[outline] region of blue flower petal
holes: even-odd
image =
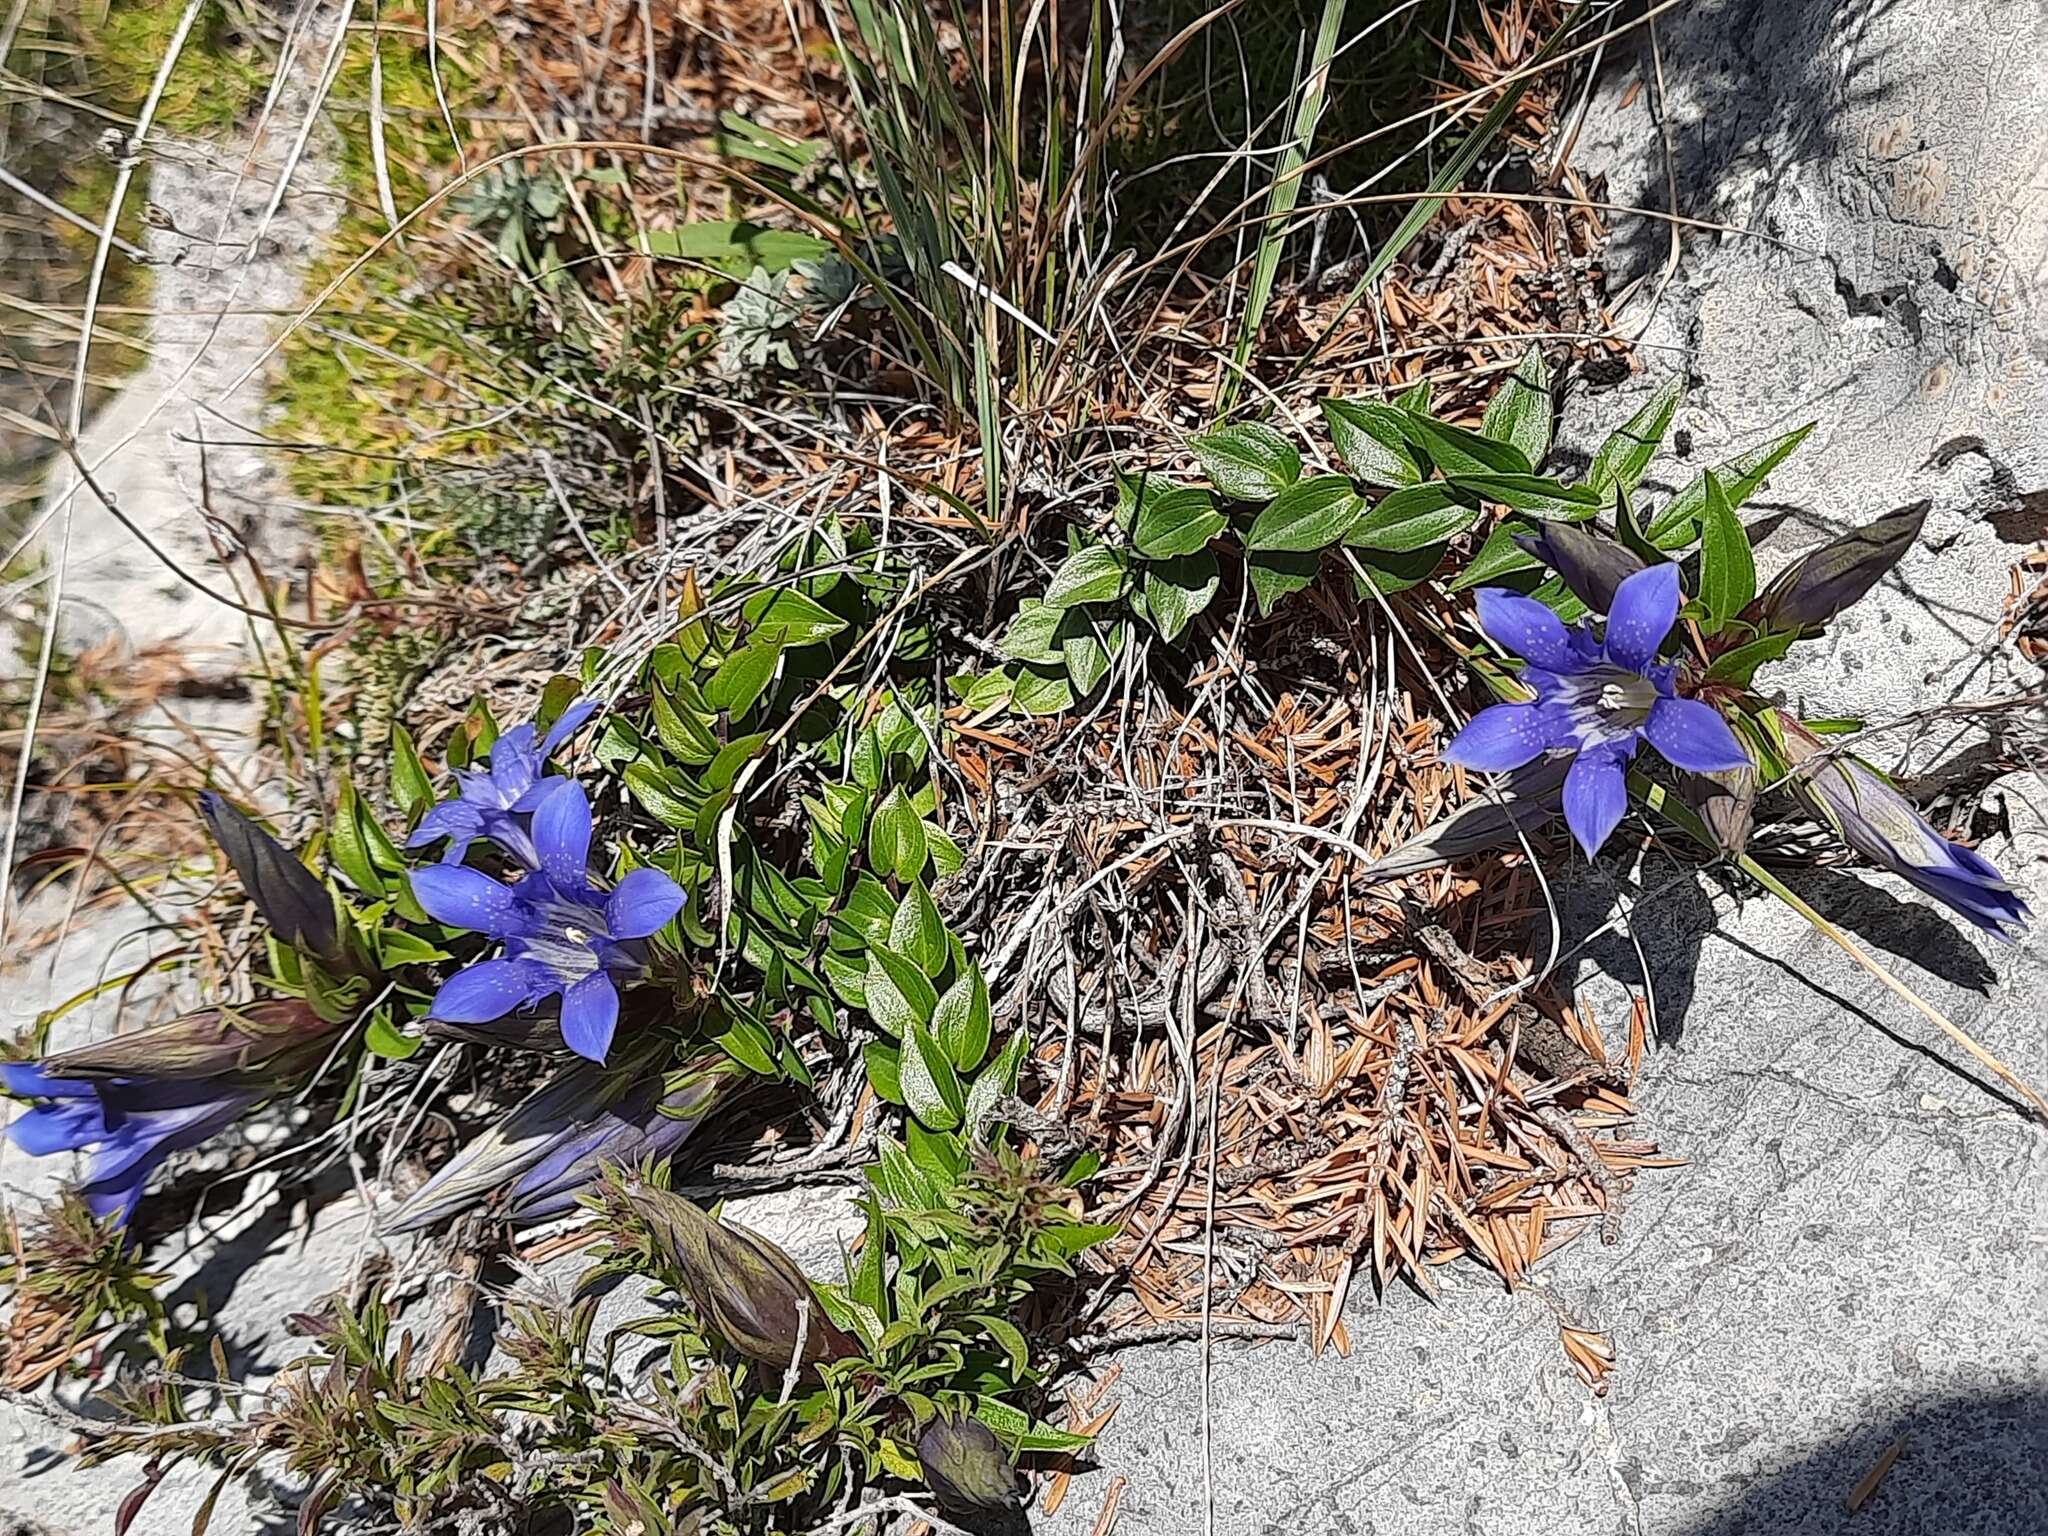
[[[91,1084],[82,1080],[53,1078],[41,1065],[27,1061],[0,1063],[0,1086],[16,1097],[70,1097],[92,1093]]]
[[[1475,770],[1497,772],[1522,767],[1561,742],[1558,715],[1551,707],[1524,703],[1501,703],[1482,710],[1441,750],[1442,759]]]
[[[582,726],[598,708],[597,699],[578,699],[569,705],[551,727],[540,745],[539,757],[544,760],[549,757],[562,742]]]
[[[1484,588],[1477,593],[1476,604],[1479,624],[1490,639],[1539,667],[1556,673],[1578,670],[1579,662],[1565,625],[1550,608],[1538,600],[1504,589]]]
[[[448,863],[414,870],[411,875],[412,892],[422,908],[437,921],[499,938],[519,936],[529,931],[532,920],[511,889],[478,871]]]
[[[606,904],[606,927],[612,938],[619,939],[643,938],[656,932],[680,911],[686,899],[683,889],[665,873],[649,868],[630,871],[609,895]]]
[[[615,1030],[619,1009],[618,993],[610,977],[600,970],[578,981],[564,993],[560,1024],[564,1042],[578,1055],[599,1063],[604,1061]]]
[[[432,1002],[428,1017],[455,1023],[487,1023],[504,1016],[552,990],[545,969],[530,962],[511,959],[486,960],[460,970],[443,983]]]
[[[406,841],[406,848],[417,848],[444,836],[450,839],[450,847],[445,857],[447,862],[460,863],[471,841],[484,833],[483,814],[473,805],[458,799],[437,804],[428,810]]]
[[[1604,636],[1607,659],[1630,670],[1643,674],[1655,661],[1657,649],[1673,626],[1680,603],[1680,574],[1677,565],[1666,560],[1631,575],[1618,584]]]
[[[29,1156],[44,1156],[85,1147],[105,1139],[108,1130],[97,1100],[66,1100],[44,1103],[14,1119],[7,1128],[8,1138]]]
[[[534,729],[529,723],[508,730],[498,738],[491,751],[489,776],[499,806],[509,806],[531,787],[540,770],[541,755],[534,746]]]
[[[1590,860],[1610,835],[1626,811],[1627,799],[1624,755],[1614,751],[1597,749],[1581,753],[1574,761],[1565,781],[1563,796],[1565,815],[1574,836]]]
[[[539,778],[507,808],[513,813],[530,814],[560,785],[567,781],[559,776],[544,776]]]
[[[568,891],[583,889],[589,885],[588,862],[592,823],[589,801],[581,785],[564,778],[541,802],[532,814],[531,836],[539,856],[540,869],[556,887]]]
[[[1651,707],[1642,732],[1660,754],[1677,767],[1698,772],[1713,772],[1751,766],[1751,760],[1720,713],[1698,700],[1663,697]]]

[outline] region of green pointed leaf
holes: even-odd
[[[1552,479],[1531,475],[1509,474],[1458,474],[1448,477],[1451,483],[1485,500],[1505,505],[1515,511],[1546,520],[1579,521],[1594,517],[1602,504],[1598,493],[1584,486],[1565,486]]]
[[[1064,609],[1048,605],[1039,599],[1028,597],[1022,600],[1016,615],[998,643],[998,652],[1007,659],[1045,664],[1061,660],[1061,654],[1056,634],[1066,613]]]
[[[1479,516],[1478,508],[1446,482],[1434,481],[1387,494],[1354,524],[1344,541],[1351,546],[1397,553],[1416,550],[1442,542],[1471,526]]]
[[[393,749],[391,768],[391,782],[396,802],[409,815],[434,801],[433,784],[417,752],[413,738],[403,725],[394,724],[392,730]]]
[[[1003,1096],[1015,1092],[1028,1042],[1026,1034],[1022,1029],[1013,1032],[988,1067],[977,1075],[970,1091],[965,1118],[968,1127],[979,1130],[992,1112],[996,1101]]]
[[[770,640],[745,646],[722,662],[703,689],[706,700],[715,709],[721,709],[736,717],[745,715],[758,700],[772,678],[781,654],[781,647]]]
[[[1706,493],[1703,517],[1699,598],[1709,617],[1704,627],[1708,634],[1718,633],[1732,617],[1746,607],[1756,594],[1756,568],[1748,535],[1729,503],[1716,474],[1706,474]]]
[[[978,967],[971,964],[939,1000],[933,1015],[933,1029],[956,1066],[963,1072],[973,1072],[986,1052],[992,1027],[991,1005],[986,983]]]
[[[891,789],[876,807],[868,828],[868,849],[870,864],[876,871],[907,880],[916,877],[923,869],[928,849],[921,818],[901,785]]]
[[[926,1024],[932,1018],[937,1002],[936,990],[920,968],[904,956],[878,944],[870,949],[865,988],[868,1011],[878,1025],[890,1034],[901,1036],[911,1023]]]
[[[1220,587],[1220,567],[1215,553],[1208,550],[1145,566],[1142,595],[1147,614],[1160,635],[1170,642],[1177,639],[1196,615],[1206,609]]]
[[[1392,487],[1414,485],[1425,476],[1409,446],[1407,412],[1376,401],[1324,399],[1320,407],[1339,455],[1352,475],[1373,485]]]
[[[1770,473],[1811,434],[1816,423],[1808,423],[1769,442],[1737,455],[1714,469],[1731,508],[1739,509],[1763,484]],[[1704,472],[1688,484],[1651,521],[1646,530],[1647,537],[1662,551],[1683,548],[1699,536],[1699,523],[1705,508],[1706,485]]]
[[[1489,402],[1481,423],[1482,436],[1514,446],[1532,466],[1540,465],[1549,452],[1553,427],[1550,372],[1538,347],[1532,345]]]
[[[1246,538],[1247,547],[1252,551],[1304,552],[1320,550],[1339,542],[1364,513],[1366,504],[1348,477],[1327,474],[1298,482],[1276,497],[1255,519]]]
[[[901,1063],[901,1049],[899,1045],[878,1041],[868,1041],[863,1046],[863,1063],[867,1075],[878,1096],[890,1103],[903,1105],[905,1101],[900,1077]]]
[[[914,1115],[932,1130],[947,1131],[959,1125],[964,1108],[964,1095],[956,1072],[944,1049],[923,1024],[913,1023],[906,1030],[902,1055],[901,1081],[906,1103]]]
[[[947,931],[930,894],[921,880],[913,880],[902,898],[890,928],[890,947],[912,961],[926,976],[935,976],[943,969],[950,954]]]
[[[1227,516],[1216,508],[1209,492],[1197,488],[1168,486],[1162,482],[1149,482],[1139,502],[1131,532],[1132,543],[1141,555],[1151,559],[1170,558],[1200,550],[1227,525]]]
[[[1320,553],[1313,552],[1254,551],[1247,556],[1247,574],[1262,616],[1270,614],[1281,598],[1312,585],[1320,563]]]
[[[1645,405],[1629,421],[1609,436],[1598,450],[1582,484],[1603,495],[1616,485],[1632,492],[1641,481],[1661,443],[1683,394],[1683,381],[1674,377],[1663,382]]]
[[[1077,614],[1061,644],[1062,660],[1075,696],[1082,697],[1090,694],[1109,669],[1113,652],[1120,649],[1121,624],[1113,630],[1087,621],[1085,617]],[[1107,646],[1096,632],[1100,628],[1109,634],[1111,643]]]
[[[1246,501],[1270,501],[1298,479],[1302,465],[1299,450],[1282,433],[1262,422],[1243,422],[1193,439],[1189,445],[1218,491],[1230,498]]]
[[[1514,444],[1494,441],[1468,429],[1438,420],[1426,413],[1404,412],[1404,430],[1410,445],[1425,454],[1445,475],[1494,473],[1528,475],[1533,466]]]
[[[1484,583],[1496,582],[1504,577],[1521,571],[1541,568],[1542,562],[1515,543],[1515,534],[1531,531],[1511,518],[1496,526],[1479,549],[1448,583],[1449,590],[1460,591]]]
[[[1055,670],[1028,666],[1020,666],[1016,674],[1012,695],[1013,705],[1028,714],[1039,715],[1057,714],[1072,707],[1076,696],[1063,664]]]
[[[1753,680],[1755,672],[1763,665],[1782,658],[1799,637],[1797,631],[1776,631],[1731,649],[1716,657],[1708,669],[1708,680],[1747,688]]]
[[[379,1008],[371,1014],[365,1027],[364,1047],[372,1053],[388,1060],[404,1060],[416,1053],[424,1043],[423,1037],[406,1034],[398,1030],[385,1008]]]
[[[756,594],[743,605],[742,614],[752,627],[752,639],[759,643],[774,643],[789,647],[800,647],[817,643],[845,630],[845,621],[804,593],[793,588],[777,588]]]
[[[1107,545],[1090,544],[1070,554],[1054,574],[1042,600],[1050,607],[1064,608],[1083,603],[1112,600],[1121,592],[1126,576],[1125,558]]]

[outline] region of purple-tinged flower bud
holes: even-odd
[[[1538,532],[1514,535],[1516,544],[1552,568],[1569,590],[1592,610],[1603,615],[1610,613],[1615,595],[1624,580],[1646,568],[1646,562],[1622,544],[1586,528],[1567,523],[1546,523]]]
[[[960,1517],[997,1516],[1018,1511],[1021,1503],[1018,1474],[999,1438],[988,1427],[972,1417],[953,1418],[942,1414],[933,1418],[920,1433],[915,1448],[922,1472],[943,1512]]]
[[[201,814],[239,876],[250,899],[281,942],[299,948],[332,965],[342,966],[346,959],[335,919],[333,900],[324,883],[258,825],[216,792],[206,791],[199,796]]]
[[[673,1155],[704,1121],[732,1079],[722,1052],[676,1074],[647,1074],[644,1063],[611,1070],[583,1061],[560,1072],[469,1143],[393,1213],[388,1228],[398,1233],[436,1225],[486,1201],[498,1200],[505,1215],[517,1221],[538,1222],[572,1210],[579,1195],[596,1184],[607,1167],[636,1171]]]
[[[736,1353],[770,1368],[786,1368],[796,1359],[805,1367],[858,1354],[858,1344],[833,1323],[806,1277],[786,1252],[756,1232],[712,1218],[690,1200],[642,1183],[619,1191],[652,1238],[660,1255],[681,1275],[686,1293],[702,1321]]]
[[[1985,857],[1942,836],[1920,816],[1909,801],[1885,779],[1852,756],[1826,756],[1820,738],[1781,715],[1787,757],[1795,769],[1789,787],[1817,817],[1832,826],[1845,842],[1872,862],[1902,878],[2001,941],[2012,941],[2027,922],[2031,912],[2012,886]]]
[[[1745,848],[1754,824],[1754,807],[1759,788],[1759,781],[1754,767],[1746,767],[1692,775],[1683,782],[1683,787],[1723,850],[1739,855]]]
[[[54,1077],[67,1079],[146,1078],[169,1082],[213,1081],[232,1086],[278,1086],[314,1069],[332,1047],[341,1025],[322,1018],[311,1004],[301,999],[278,999],[198,1010],[146,1028],[43,1059],[39,1067]]]
[[[1932,503],[1924,501],[1893,511],[1808,553],[1781,571],[1756,604],[1754,617],[1768,629],[1819,629],[1867,594],[1916,542]]]

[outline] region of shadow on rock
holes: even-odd
[[[1739,1491],[1709,1517],[1673,1529],[1670,1536],[1967,1536],[2037,1536],[2048,1524],[2048,1389],[1934,1401],[1889,1419],[1857,1425],[1804,1461]]]
[[[1644,202],[1663,211],[1776,232],[1769,190],[1787,185],[1792,168],[1809,163],[1832,164],[1843,159],[1843,120],[1873,111],[1886,95],[1895,66],[1872,40],[1873,30],[1899,0],[1699,0],[1658,21],[1662,71],[1675,99],[1668,134],[1671,161],[1668,180],[1663,136],[1653,130],[1639,135]],[[1610,246],[1611,284],[1616,290],[1640,276],[1653,276],[1668,258],[1670,232],[1660,219],[1619,220]],[[1638,27],[1618,54],[1610,54],[1609,70],[1651,82],[1659,77],[1647,30]],[[1849,306],[1894,302],[1891,295],[1847,295]],[[1670,182],[1675,182],[1678,209],[1664,209]],[[1662,112],[1654,97],[1637,110]]]

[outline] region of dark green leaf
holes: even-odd
[[[1594,516],[1602,503],[1599,494],[1585,486],[1564,486],[1553,479],[1523,474],[1456,474],[1448,477],[1452,483],[1485,500],[1502,504],[1518,512],[1546,520],[1580,521]]]
[[[1133,546],[1148,559],[1164,559],[1200,550],[1227,525],[1227,517],[1216,508],[1209,492],[1195,488],[1170,486],[1158,481],[1150,482],[1140,499],[1131,533]]]
[[[1430,482],[1387,494],[1351,528],[1344,541],[1351,546],[1399,553],[1416,550],[1442,542],[1471,526],[1479,516],[1478,508],[1446,482]]]
[[[1735,456],[1714,468],[1731,507],[1738,509],[1762,486],[1768,475],[1810,434],[1815,424],[1810,422],[1767,443]],[[1681,549],[1698,537],[1698,526],[1705,507],[1705,476],[1703,472],[1680,491],[1648,525],[1647,536],[1661,550]]]
[[[1247,547],[1253,551],[1305,552],[1324,549],[1342,540],[1364,511],[1365,503],[1348,477],[1329,475],[1302,480],[1285,490],[1257,515],[1247,536]]]
[[[936,976],[944,967],[950,954],[946,929],[929,892],[921,880],[913,880],[901,900],[890,928],[890,946],[917,965],[928,976]]]
[[[1212,601],[1220,585],[1220,572],[1216,554],[1206,550],[1174,559],[1145,566],[1142,591],[1145,608],[1155,629],[1168,641],[1176,640],[1189,624]]]
[[[1748,535],[1729,503],[1714,472],[1706,475],[1706,494],[1702,526],[1702,544],[1699,598],[1707,613],[1706,633],[1716,633],[1754,598],[1756,591],[1756,569]]]
[[[1466,428],[1443,422],[1425,413],[1404,413],[1404,430],[1411,446],[1423,453],[1446,474],[1489,473],[1524,475],[1531,473],[1532,465],[1512,443],[1496,442]]]
[[[1282,598],[1311,584],[1319,567],[1320,556],[1317,552],[1297,553],[1274,551],[1254,551],[1247,558],[1247,573],[1262,616],[1268,615]]]
[[[1049,606],[1061,609],[1083,603],[1111,600],[1121,592],[1126,575],[1125,559],[1120,553],[1106,545],[1090,544],[1070,554],[1054,574],[1042,600]]]
[[[1583,483],[1603,496],[1616,484],[1631,492],[1639,484],[1662,441],[1683,394],[1682,380],[1672,377],[1659,386],[1648,402],[1626,423],[1608,437],[1596,453]]]
[[[1540,568],[1541,562],[1515,542],[1515,535],[1527,531],[1527,527],[1510,519],[1496,526],[1479,549],[1448,583],[1450,591],[1459,591],[1484,583],[1496,582],[1506,576],[1522,571]]]
[[[1550,373],[1539,348],[1532,345],[1492,398],[1482,418],[1481,431],[1486,438],[1514,446],[1532,466],[1540,465],[1549,451],[1553,427]]]
[[[1358,570],[1354,572],[1354,585],[1361,597],[1372,588],[1386,595],[1407,590],[1433,575],[1447,548],[1442,544],[1434,544],[1417,550],[1394,553],[1370,550],[1361,551],[1354,557],[1358,562]]]
[[[1374,485],[1396,487],[1417,484],[1425,474],[1409,447],[1407,412],[1376,401],[1325,399],[1320,406],[1340,457],[1354,476]]]
[[[735,1061],[760,1076],[776,1077],[780,1075],[774,1057],[774,1040],[763,1026],[750,1018],[733,1016],[729,1030],[716,1037],[716,1043]]]
[[[1302,462],[1298,450],[1283,434],[1265,423],[1242,422],[1193,439],[1190,446],[1218,491],[1236,500],[1263,501],[1278,495],[1299,477]]]

